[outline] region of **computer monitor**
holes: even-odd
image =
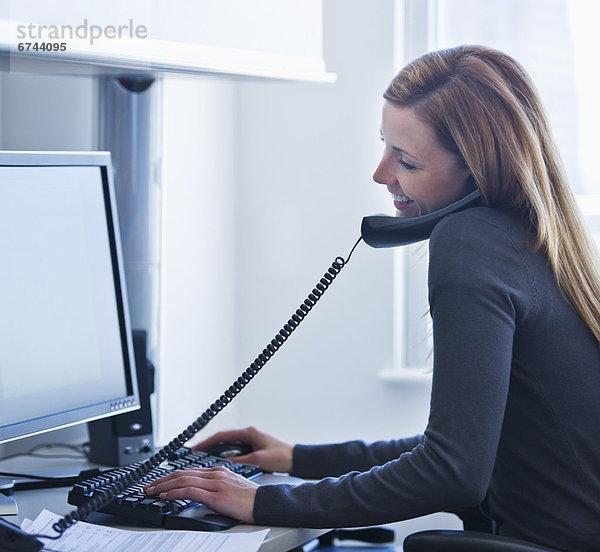
[[[136,409],[139,403],[131,329],[130,325],[110,156],[107,152],[2,152],[0,156],[0,443]]]

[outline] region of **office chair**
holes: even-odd
[[[403,552],[559,552],[558,550],[516,539],[474,531],[446,530],[429,530],[414,533],[406,537],[403,544]]]
[[[395,552],[398,550],[393,545],[395,534],[393,529],[381,527],[369,527],[360,529],[335,529],[319,537],[319,545],[313,552],[356,552],[367,548],[373,552]],[[341,542],[347,540],[356,541],[366,543],[364,547],[351,546],[347,547]],[[373,546],[379,544],[386,546]]]
[[[518,539],[492,534],[494,526],[493,521],[482,515],[479,507],[468,507],[447,512],[457,515],[463,523],[464,530],[428,530],[417,532],[407,536],[404,540],[402,548],[403,552],[561,552],[556,549]],[[370,550],[384,552],[389,552],[398,550],[393,544],[396,535],[393,529],[381,527],[370,527],[361,529],[340,529],[334,530],[319,538],[320,545],[314,552],[350,552],[353,548],[347,548],[338,542],[348,539],[357,540],[376,545]],[[387,545],[380,547],[376,544]]]
[[[403,552],[559,552],[558,550],[548,547],[513,538],[496,535],[495,531],[496,523],[491,519],[483,514],[480,506],[458,508],[448,512],[457,516],[463,522],[463,530],[427,530],[414,533],[405,538],[403,545]]]

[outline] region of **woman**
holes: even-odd
[[[253,452],[237,460],[319,481],[295,486],[257,485],[220,468],[175,473],[147,489],[168,499],[191,498],[249,523],[323,527],[381,524],[431,513],[475,506],[498,533],[570,550],[600,550],[600,282],[596,253],[584,229],[537,93],[525,71],[511,57],[484,47],[464,46],[424,55],[403,69],[386,89],[381,128],[385,149],[373,179],[387,187],[400,218],[427,214],[458,200],[477,186],[484,205],[447,216],[435,227],[430,240],[429,293],[434,342],[434,363],[430,418],[424,436],[369,444],[358,441],[339,444],[294,447],[254,429],[222,432],[197,445],[198,450],[232,439],[252,445]]]

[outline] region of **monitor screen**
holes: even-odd
[[[67,152],[0,152],[0,443],[27,436],[135,409],[139,404],[130,324],[109,153]]]

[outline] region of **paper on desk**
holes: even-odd
[[[195,531],[134,531],[96,525],[83,522],[79,522],[72,526],[57,540],[43,539],[38,537],[45,545],[44,551],[77,552],[121,552],[125,550],[129,552],[143,551],[162,552],[218,552],[257,552],[269,529],[252,532],[227,534]],[[25,529],[28,533],[55,535],[51,525],[61,517],[44,509]]]

